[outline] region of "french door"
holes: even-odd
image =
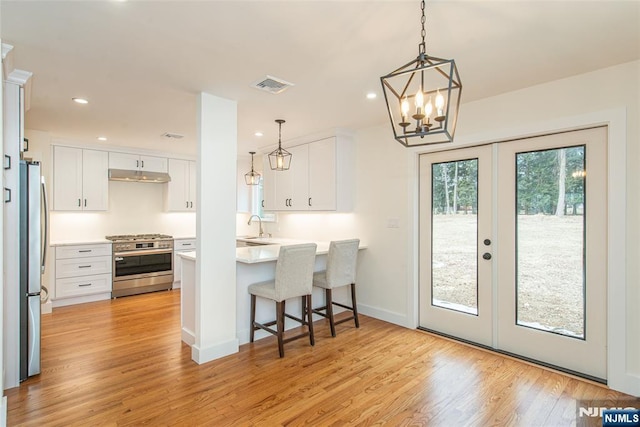
[[[425,154],[420,159],[420,326],[425,328],[600,379],[606,379],[607,177],[606,164],[606,128],[596,128],[482,146]]]

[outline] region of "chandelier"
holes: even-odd
[[[249,152],[251,155],[251,168],[250,172],[246,173],[245,176],[245,181],[247,185],[258,185],[261,177],[260,173],[254,171],[254,156],[255,152],[251,151],[253,152]]]
[[[279,126],[279,131],[278,148],[272,152],[268,155],[269,159],[270,167],[273,170],[280,171],[289,170],[292,156],[291,153],[281,147],[281,127],[285,120],[281,119],[276,119],[275,121]]]
[[[426,54],[425,1],[422,0],[421,35],[422,40],[419,46],[419,53],[416,59],[380,78],[395,139],[406,147],[449,142],[453,140],[459,109],[462,86],[454,60],[441,59]]]

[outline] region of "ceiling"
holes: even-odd
[[[277,143],[277,118],[284,118],[283,141],[335,128],[355,129],[386,122],[387,118],[379,77],[416,58],[420,33],[420,10],[419,1],[264,1],[0,1],[2,41],[13,45],[14,68],[33,72],[31,106],[26,116],[26,128],[49,131],[53,137],[73,141],[196,154],[196,102],[199,91],[238,101],[238,150],[242,153]],[[427,1],[427,54],[456,60],[463,84],[462,103],[634,60],[640,59],[640,1],[479,1]],[[296,84],[278,96],[249,87],[251,83],[268,75]],[[160,136],[166,132],[182,134],[185,138],[171,141]],[[73,103],[71,97],[83,97],[91,101],[86,106]],[[366,99],[367,92],[377,92],[377,100]],[[103,135],[109,138],[105,144],[95,140]],[[256,130],[265,134],[256,138]]]

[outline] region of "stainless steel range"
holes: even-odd
[[[141,234],[139,235],[120,235],[106,236],[106,239],[113,241],[113,285],[112,294],[113,298],[163,290],[168,290],[172,288],[173,280],[173,240],[172,236],[160,234]]]

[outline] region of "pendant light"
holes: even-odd
[[[245,181],[247,185],[258,185],[261,177],[260,173],[254,171],[254,156],[255,152],[251,151],[253,152],[249,152],[251,155],[251,171],[245,174]]]
[[[419,53],[416,59],[380,78],[395,139],[406,147],[418,146],[453,141],[458,115],[462,86],[454,60],[441,59],[426,54],[425,1],[421,0],[422,19],[421,42],[419,44]]]
[[[281,127],[285,120],[281,119],[276,119],[275,121],[279,126],[279,131],[278,148],[272,152],[268,155],[269,159],[270,168],[273,170],[280,171],[289,170],[292,156],[291,153],[281,147]]]

